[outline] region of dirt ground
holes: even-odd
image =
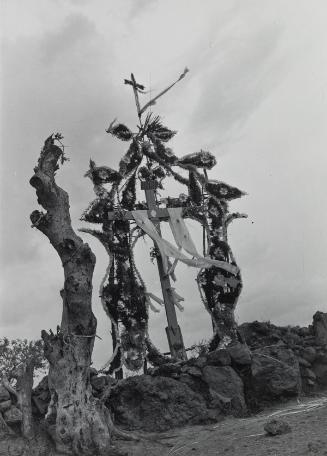
[[[115,442],[118,448],[125,451],[128,456],[216,456],[221,455],[234,456],[290,456],[315,455],[320,456],[327,455],[327,394],[310,399],[306,398],[267,410],[255,416],[243,419],[229,418],[219,423],[211,425],[189,427],[170,431],[160,435],[155,441],[143,440],[139,442],[127,442],[119,441]],[[266,435],[263,428],[265,424],[270,418],[280,418],[288,422],[291,428],[291,432],[283,435],[271,437]]]

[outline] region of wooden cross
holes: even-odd
[[[162,291],[168,325],[166,331],[171,355],[179,359],[187,359],[181,331],[177,319],[175,307],[169,275],[165,271],[162,256],[158,253],[157,258],[157,262]],[[141,187],[145,192],[146,201],[148,206],[148,217],[151,219],[157,230],[161,237],[160,220],[168,219],[169,215],[168,210],[157,207],[155,194],[156,186],[156,181],[152,180],[146,182],[142,182]],[[141,117],[145,107],[141,108],[139,98],[139,93],[143,93],[145,87],[141,84],[137,83],[133,73],[131,73],[131,80],[125,79],[124,83],[133,87],[134,94],[137,111],[141,126],[142,126],[142,121]],[[123,215],[112,212],[108,214],[108,220],[117,220],[117,215],[119,220],[134,220],[133,216],[130,211],[126,211]]]
[[[182,334],[178,324],[176,312],[169,275],[165,271],[163,264],[163,260],[159,252],[157,258],[157,262],[162,292],[165,308],[168,326],[166,328],[166,332],[171,355],[179,359],[186,359],[186,354]],[[169,216],[168,210],[165,208],[159,208],[156,203],[155,190],[157,186],[156,181],[150,180],[141,183],[141,189],[145,191],[145,195],[148,208],[148,216],[155,226],[161,237],[160,222],[162,220],[168,220]],[[108,220],[112,221],[117,220],[134,220],[131,210],[123,213],[119,211],[108,212]]]
[[[136,81],[133,73],[131,73],[131,80],[129,80],[125,79],[124,82],[125,84],[130,85],[133,87],[134,94],[136,106],[137,108],[138,116],[141,122],[141,109],[139,100],[138,93],[144,91],[145,87],[142,85],[137,83]]]

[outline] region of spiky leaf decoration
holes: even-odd
[[[201,150],[200,152],[197,152],[186,155],[177,161],[179,162],[177,163],[183,166],[193,166],[199,168],[204,168],[209,170],[213,168],[216,164],[216,159],[213,154],[212,155],[209,151],[205,151]]]
[[[115,119],[110,125],[106,132],[111,134],[119,139],[123,141],[129,141],[133,138],[133,134],[129,128],[123,124],[119,123],[115,125]]]
[[[124,177],[127,175],[136,168],[138,167],[142,160],[143,155],[140,147],[137,141],[135,139],[131,144],[127,152],[121,160],[119,164],[119,170],[120,174]]]
[[[168,142],[178,132],[173,131],[162,125],[161,118],[157,116],[153,118],[151,112],[146,118],[143,129],[145,134],[149,137],[154,138],[152,139],[164,142]]]
[[[174,154],[171,148],[168,148],[163,145],[162,142],[157,140],[153,138],[150,138],[154,140],[153,141],[155,153],[159,156],[158,157],[165,161],[165,163],[169,165],[173,165],[177,163],[178,159]]]
[[[195,204],[200,205],[202,201],[202,190],[199,184],[195,174],[194,172],[190,171],[189,174],[189,184],[188,188],[189,192],[189,195],[191,199]]]
[[[237,188],[230,186],[222,182],[217,181],[213,180],[210,180],[205,184],[205,188],[208,193],[214,196],[219,199],[226,200],[230,200],[242,197],[242,196],[246,194]]]
[[[172,131],[165,127],[162,127],[161,129],[153,133],[153,136],[154,138],[163,142],[167,142],[172,139],[173,136],[177,133],[176,131]]]
[[[126,186],[123,191],[122,194],[121,204],[123,208],[128,210],[132,210],[135,204],[136,200],[136,177],[134,172],[133,174],[129,179]]]
[[[90,159],[90,169],[86,172],[84,176],[88,177],[92,180],[95,185],[98,185],[106,183],[119,183],[122,178],[121,174],[115,170],[109,167],[105,166],[97,167],[94,161]]]

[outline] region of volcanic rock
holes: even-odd
[[[251,378],[249,382],[249,389],[257,400],[269,401],[291,396],[297,396],[301,388],[301,377],[297,357],[293,354],[292,350],[279,346],[256,349],[252,354],[251,374]]]
[[[240,366],[250,365],[251,363],[251,354],[250,350],[247,345],[238,342],[233,344],[232,344],[227,347],[227,350],[231,358],[232,362],[233,363]]]
[[[106,405],[111,409],[116,423],[128,429],[141,429],[145,431],[161,431],[180,426],[204,423],[211,421],[209,411],[207,410],[206,403],[203,397],[195,392],[184,383],[178,381],[171,378],[158,376],[152,377],[148,375],[143,375],[128,378],[119,382],[112,388],[108,397]]]
[[[273,436],[284,434],[292,431],[289,425],[286,421],[279,419],[271,419],[265,424],[264,429],[268,435]]]
[[[230,366],[231,364],[231,357],[229,353],[226,349],[217,349],[207,354],[207,365],[220,366]]]
[[[226,406],[226,402],[230,403],[230,413],[236,416],[241,416],[245,414],[247,409],[245,403],[243,382],[237,373],[229,366],[216,367],[212,366],[206,366],[203,370],[203,374],[202,379],[208,386],[211,397],[211,402],[210,407],[214,408],[221,406],[221,397],[222,399]],[[216,400],[218,397],[218,403]]]

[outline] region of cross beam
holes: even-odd
[[[156,219],[164,220],[168,220],[169,216],[169,211],[165,208],[160,208],[156,207],[156,208],[147,211],[148,213],[148,218],[152,220],[158,220]],[[127,211],[117,210],[108,213],[108,218],[106,218],[110,221],[117,220],[134,220],[134,218],[131,211]]]

